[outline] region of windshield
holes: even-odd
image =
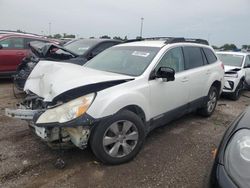
[[[241,67],[243,62],[244,57],[243,55],[227,54],[217,54],[217,55],[221,61],[222,61],[224,65],[232,66]]]
[[[119,47],[114,47],[109,49],[98,55],[87,63],[85,66],[91,68],[104,71],[111,72],[128,75],[134,76],[138,76],[142,74],[151,62],[157,53],[160,49],[161,48],[155,47],[137,47],[121,46]]]
[[[89,49],[93,46],[97,44],[97,42],[93,40],[92,41],[90,40],[77,40],[73,41],[69,43],[68,43],[63,47],[73,52],[78,55],[82,55]]]

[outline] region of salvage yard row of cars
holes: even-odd
[[[212,115],[216,107],[217,101],[222,93],[229,96],[234,100],[238,99],[243,88],[248,88],[250,81],[250,54],[220,52],[216,54],[206,40],[165,37],[157,38],[140,39],[126,42],[108,40],[105,46],[99,50],[93,51],[89,44],[97,40],[85,40],[88,44],[81,40],[72,41],[63,47],[53,43],[46,44],[37,42],[29,44],[35,57],[24,59],[23,67],[30,66],[29,70],[22,69],[25,73],[19,86],[25,91],[27,95],[23,102],[17,105],[17,109],[5,109],[6,116],[27,120],[30,128],[44,141],[51,147],[76,147],[83,149],[90,146],[96,157],[105,164],[120,164],[130,161],[138,154],[142,147],[146,137],[150,131],[190,112],[197,112],[200,116],[208,117]],[[219,150],[216,158],[211,181],[213,186],[229,187],[249,185],[250,137],[249,128],[249,112],[245,111],[237,120],[226,133]]]

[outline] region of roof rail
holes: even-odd
[[[165,44],[169,44],[186,42],[191,43],[196,43],[200,44],[209,45],[208,41],[203,39],[198,39],[188,38],[178,37],[180,38],[176,37],[152,37],[148,38],[143,38],[133,39],[125,41],[126,42],[132,42],[148,40],[165,40]]]
[[[0,30],[0,34],[18,34],[22,35],[20,34],[30,35],[44,37],[43,35],[36,34],[27,32],[19,31],[5,30]]]
[[[187,38],[170,38],[164,43],[169,44],[176,43],[180,43],[184,42],[185,44],[185,42],[192,43],[197,43],[207,45],[209,45],[208,41],[203,39],[199,39]]]

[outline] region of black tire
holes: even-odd
[[[205,106],[202,108],[198,110],[198,113],[203,116],[206,117],[208,117],[212,115],[216,107],[219,96],[217,88],[213,86],[212,85],[207,96],[206,103],[205,101]],[[213,101],[213,107],[211,108],[210,104],[212,103]],[[214,95],[215,97],[215,98],[213,97]],[[211,98],[212,97],[214,98]]]
[[[230,95],[230,98],[235,101],[236,101],[240,98],[242,90],[243,90],[243,81],[241,80],[236,88],[234,93]]]
[[[114,165],[121,164],[127,162],[131,160],[138,154],[140,150],[143,145],[145,138],[145,127],[141,119],[134,113],[130,111],[124,110],[119,112],[109,119],[103,122],[100,122],[93,130],[92,135],[91,133],[90,145],[93,152],[97,158],[99,160],[105,164],[109,164]],[[119,135],[118,139],[117,134],[111,138],[116,138],[116,141],[114,143],[105,146],[104,139],[104,135],[107,139],[106,135],[109,133],[113,133],[112,126],[117,125],[119,126],[119,123],[122,123],[123,121],[132,123],[133,127],[127,131],[124,132],[132,134],[132,128],[133,128],[137,131],[138,139],[137,141],[126,140],[120,141],[117,140],[119,139],[121,135]],[[116,144],[118,144],[119,145],[117,151],[124,150],[123,152],[126,153],[123,145],[121,144],[128,144],[127,141],[131,141],[133,147],[134,148],[129,151],[131,153],[126,154],[123,156],[111,156],[111,154],[107,154],[113,149],[114,150]],[[123,126],[125,125],[121,125],[120,129],[119,134],[123,131]],[[107,148],[110,147],[110,151],[108,153]],[[117,155],[119,155],[119,152],[117,152]],[[112,131],[110,132],[109,132],[111,129]]]

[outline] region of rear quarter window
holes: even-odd
[[[203,48],[203,50],[207,59],[208,63],[211,64],[216,62],[217,60],[217,58],[211,49],[205,48]]]
[[[203,66],[204,62],[203,64],[203,59],[201,51],[201,48],[200,47],[196,47],[187,46],[183,47],[185,59],[185,68],[187,69],[191,69]]]

